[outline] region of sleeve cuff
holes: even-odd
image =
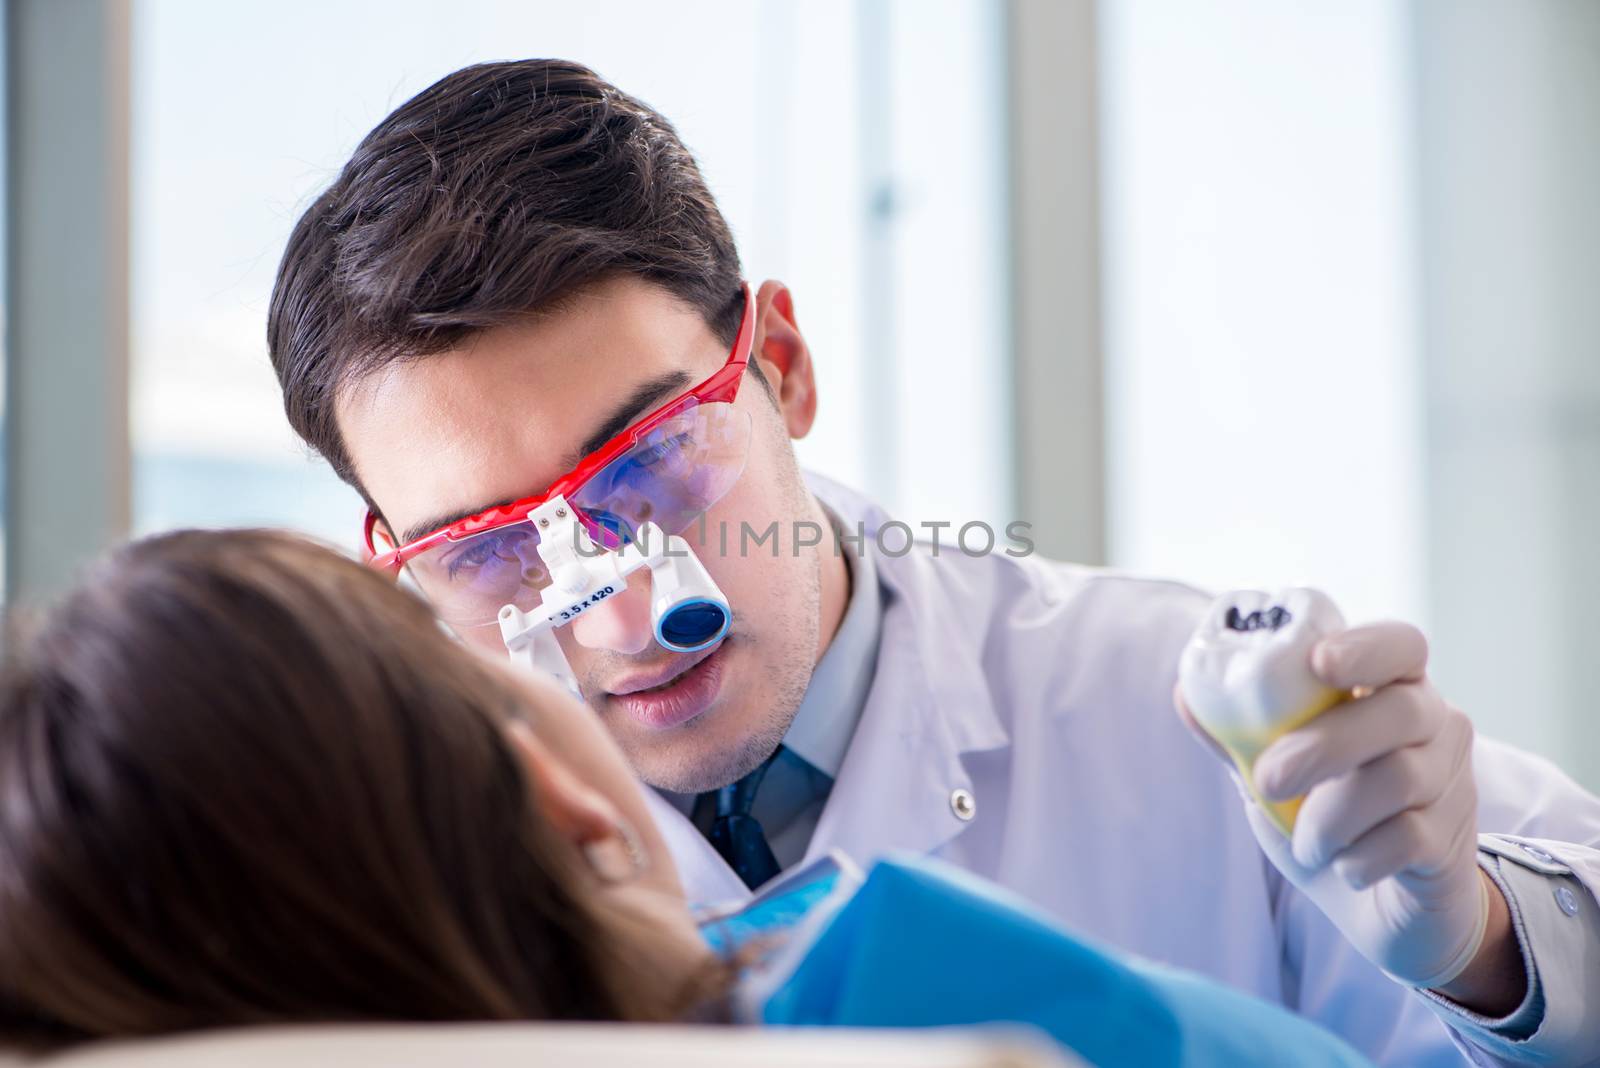
[[[1506,1017],[1484,1017],[1430,991],[1418,991],[1447,1025],[1478,1049],[1506,1062],[1555,1066],[1585,1066],[1600,1058],[1600,903],[1560,858],[1562,851],[1581,847],[1501,835],[1480,835],[1478,861],[1506,898],[1529,983],[1523,1002]]]

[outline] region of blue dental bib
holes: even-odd
[[[1371,1063],[1329,1032],[1279,1007],[1197,975],[1144,961],[1069,933],[1020,899],[937,860],[899,854],[876,863],[863,878],[839,857],[780,880],[740,911],[717,918],[705,927],[708,940],[725,951],[763,939],[773,948],[751,970],[735,997],[737,1014],[748,1022],[787,1026],[928,1027],[1013,1023],[1032,1025],[1095,1065],[1357,1066]]]

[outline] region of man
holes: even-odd
[[[646,580],[590,607],[556,634],[586,700],[662,800],[662,819],[693,897],[737,897],[778,870],[837,847],[863,861],[890,848],[929,851],[1007,885],[1081,930],[1295,1007],[1388,1064],[1460,1063],[1460,1058],[1578,1064],[1600,1055],[1600,928],[1600,803],[1539,759],[1481,740],[1427,682],[1422,635],[1400,623],[1355,629],[1316,649],[1311,665],[1328,685],[1364,695],[1285,737],[1256,762],[1256,784],[1273,799],[1307,795],[1292,841],[1277,833],[1172,710],[1176,660],[1209,601],[1194,589],[995,551],[982,556],[904,544],[869,501],[798,469],[790,442],[811,428],[819,390],[792,294],[776,281],[745,291],[732,238],[690,156],[664,118],[572,63],[535,61],[474,66],[447,77],[384,119],[293,230],[270,311],[269,343],[291,423],[369,502],[379,562],[409,573],[466,641],[500,650],[499,605],[531,606],[548,583],[525,504],[554,485],[602,532],[652,520],[681,531],[734,608],[732,627],[716,645],[675,654],[655,632]]]

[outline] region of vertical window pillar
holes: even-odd
[[[7,601],[34,600],[61,591],[84,560],[127,533],[129,513],[128,340],[129,16],[127,0],[11,0],[5,5],[6,135],[6,446],[5,557]]]

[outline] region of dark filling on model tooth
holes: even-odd
[[[1268,609],[1255,611],[1245,614],[1235,606],[1229,608],[1224,622],[1228,629],[1241,632],[1248,632],[1260,630],[1278,630],[1292,621],[1292,615],[1283,606],[1274,606]]]

